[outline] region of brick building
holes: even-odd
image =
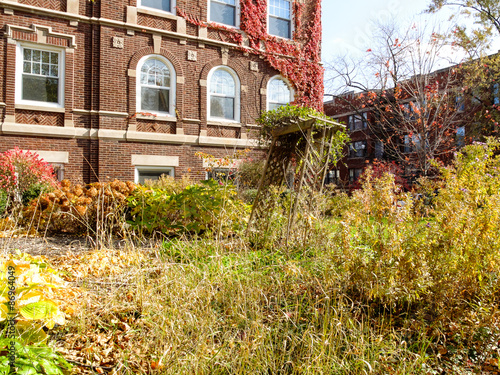
[[[177,177],[188,174],[195,178],[204,178],[206,165],[194,154],[199,151],[222,157],[235,151],[256,146],[251,134],[257,129],[254,121],[262,111],[293,101],[309,104],[321,102],[322,90],[319,44],[316,39],[321,37],[320,1],[288,0],[127,0],[0,0],[0,18],[3,40],[0,44],[0,112],[0,152],[17,147],[35,151],[59,170],[60,177],[86,182],[115,178],[139,181],[166,173]],[[317,73],[311,83],[293,76],[296,68]]]
[[[453,66],[424,75],[417,75],[398,83],[399,96],[394,94],[395,90],[379,90],[360,92],[349,92],[336,96],[331,100],[324,103],[324,110],[326,114],[341,122],[345,123],[351,140],[345,150],[343,159],[329,172],[329,181],[345,189],[350,189],[366,167],[372,164],[374,160],[396,162],[402,169],[403,176],[410,184],[422,173],[422,161],[426,158],[435,158],[446,164],[452,160],[454,151],[468,143],[483,136],[492,134],[485,125],[493,120],[483,116],[500,103],[498,83],[492,83],[490,88],[481,93],[475,88],[464,87],[463,76]],[[427,150],[431,150],[434,154],[426,154]]]

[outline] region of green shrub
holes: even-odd
[[[240,191],[239,195],[243,201],[249,204],[253,204],[254,201],[256,196],[257,196],[258,189],[247,189]]]
[[[183,233],[192,233],[199,234],[206,231],[222,233],[231,233],[242,228],[245,224],[249,211],[249,207],[241,201],[236,198],[236,192],[234,186],[230,184],[222,184],[213,180],[209,180],[186,187],[183,191],[176,193],[168,189],[139,187],[128,200],[132,218],[129,222],[132,226],[142,233],[152,234],[157,232],[169,235],[177,235]]]
[[[1,189],[0,190],[0,217],[2,217],[5,213],[7,209],[9,202],[9,196],[6,191],[7,190]]]
[[[146,180],[143,186],[151,188],[163,190],[163,191],[176,194],[181,192],[186,188],[194,183],[189,177],[183,175],[181,179],[176,179],[171,176],[162,175],[158,180]]]

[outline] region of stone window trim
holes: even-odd
[[[278,38],[281,38],[285,40],[291,40],[293,39],[294,29],[294,19],[293,4],[292,0],[283,0],[289,2],[290,6],[290,18],[287,20],[290,22],[289,31],[290,36],[289,38],[278,35],[271,34],[270,31],[271,18],[276,18],[271,15],[270,6],[271,8],[271,1],[267,0],[267,31],[269,35],[272,35]]]
[[[137,64],[136,73],[136,110],[139,115],[142,112],[153,113],[151,114],[157,115],[163,120],[170,121],[171,119],[176,117],[175,110],[176,112],[176,100],[177,78],[175,69],[172,63],[164,56],[157,54],[150,54],[142,57]],[[141,69],[146,62],[153,59],[158,60],[165,64],[168,68],[170,72],[169,104],[169,111],[167,112],[144,110],[141,107],[141,96],[142,92],[141,88],[142,86],[141,81]]]
[[[137,0],[137,9],[139,12],[143,11],[147,11],[143,13],[152,13],[153,15],[164,16],[174,15],[175,17],[176,11],[175,13],[176,5],[176,0],[171,0],[170,9],[170,11],[168,11],[152,7],[150,7],[142,5],[143,0]]]
[[[241,82],[238,75],[235,70],[228,66],[223,65],[219,65],[212,68],[208,73],[206,91],[207,89],[207,122],[231,123],[240,123],[241,115],[241,104],[240,106],[241,98]],[[219,117],[211,116],[211,101],[212,95],[210,91],[211,87],[211,81],[214,73],[219,70],[225,71],[230,74],[234,80],[235,86],[234,107],[234,114],[233,119],[223,118]],[[217,94],[216,96],[221,96]]]
[[[19,41],[23,40],[28,42],[29,40],[33,43],[43,44],[47,44],[47,37],[51,37],[68,40],[67,41],[68,46],[66,48],[74,49],[77,48],[76,41],[76,36],[67,34],[53,32],[52,27],[33,24],[29,27],[20,26],[16,25],[10,25],[6,24],[5,27],[5,31],[4,35],[8,40],[9,43],[15,43],[15,41]],[[33,39],[19,39],[14,36],[16,31],[22,34],[36,34],[36,40],[34,43]]]
[[[48,108],[64,108],[65,100],[65,72],[66,68],[65,59],[66,48],[56,47],[51,45],[31,43],[20,41],[16,43],[15,88],[15,104],[17,105],[38,106]],[[22,99],[23,85],[23,52],[25,49],[29,50],[53,53],[57,53],[58,57],[58,77],[58,93],[57,91],[58,98],[57,103],[40,100]]]
[[[271,104],[279,104],[279,103],[271,101],[272,92],[271,91],[271,85],[274,81],[278,80],[282,81],[287,85],[289,92],[289,99],[286,105],[294,100],[295,94],[294,90],[292,86],[288,80],[280,75],[275,75],[268,80],[265,91],[264,90],[266,97],[266,109],[267,111],[271,109]],[[286,103],[282,103],[280,104],[284,104]]]
[[[224,3],[224,1],[218,0],[207,0],[207,18],[208,22],[213,22],[213,23],[222,25],[226,27],[238,29],[240,28],[240,20],[241,16],[240,5],[240,0],[235,0],[235,23],[234,25],[222,23],[215,21],[214,22],[211,18],[211,7],[212,1],[219,3]]]

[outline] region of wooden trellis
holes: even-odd
[[[253,207],[248,226],[249,231],[256,223],[267,228],[268,214],[273,211],[275,203],[272,199],[268,199],[268,191],[271,186],[281,187],[287,179],[293,162],[299,167],[298,172],[293,174],[292,183],[290,187],[294,192],[288,224],[288,233],[292,229],[298,204],[302,191],[322,191],[331,158],[332,143],[335,132],[345,125],[312,116],[307,119],[301,119],[295,122],[291,121],[283,127],[273,130],[271,144]],[[318,131],[314,131],[318,121],[328,124],[328,126],[323,125]]]

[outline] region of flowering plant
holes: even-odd
[[[0,188],[8,193],[7,194],[21,197],[26,193],[36,187],[43,189],[57,186],[57,182],[54,176],[54,172],[52,166],[39,157],[36,153],[21,150],[17,147],[0,154]]]

